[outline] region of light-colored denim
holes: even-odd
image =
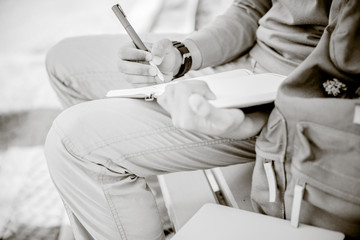
[[[109,89],[130,87],[117,69],[117,51],[123,41],[128,41],[127,36],[92,36],[67,39],[55,46],[50,52],[47,59],[47,67],[51,82],[64,106],[75,105],[62,113],[54,122],[46,142],[46,154],[50,173],[66,207],[76,239],[164,239],[162,220],[154,197],[145,178],[166,173],[202,169],[241,163],[255,160],[255,138],[244,140],[227,139],[199,134],[179,129],[173,126],[168,113],[155,102],[131,99],[101,99]],[[189,73],[186,77],[190,77],[239,68],[245,68],[257,73],[266,71],[246,54],[236,61],[217,67]],[[95,101],[87,100],[100,99]]]
[[[130,84],[123,80],[123,75],[118,69],[118,50],[123,43],[129,41],[128,35],[100,35],[98,36],[92,36],[76,37],[63,40],[52,48],[47,55],[46,64],[47,69],[51,83],[59,98],[63,106],[68,107],[85,101],[103,98],[108,91],[113,89],[132,88]],[[229,63],[212,68],[206,68],[199,71],[191,71],[182,78],[195,77],[208,74],[242,68],[251,70],[256,73],[268,72],[247,54]],[[175,39],[180,39],[186,36],[181,35],[160,35],[148,34],[141,37],[146,41],[154,41],[163,37]]]

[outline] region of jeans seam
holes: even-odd
[[[102,191],[103,189],[104,196],[107,202],[110,209],[110,211],[115,221],[118,230],[123,240],[126,240],[127,238],[119,217],[116,211],[114,211],[115,208],[113,203],[108,195],[108,191],[104,188],[104,181],[103,181],[105,174],[106,169],[102,168],[100,174],[99,172],[98,180],[100,183]],[[77,158],[84,160],[84,157],[82,157],[74,153],[74,151],[76,148],[75,144],[66,136],[64,132],[59,126],[56,122],[56,120],[55,119],[53,126],[54,131],[62,138],[61,141],[63,142],[64,146],[68,151],[77,156]],[[107,163],[111,161],[107,159],[106,165],[108,164]],[[77,231],[78,236],[80,236],[78,232]]]
[[[123,155],[116,159],[114,159],[114,162],[120,161],[116,164],[121,165],[126,162],[131,164],[132,172],[134,174],[138,176],[141,176],[141,168],[138,167],[130,161],[128,160],[135,157],[143,156],[147,154],[150,154],[162,152],[162,153],[175,150],[180,150],[200,147],[213,145],[218,144],[228,143],[240,141],[244,141],[253,140],[253,138],[243,139],[244,140],[236,139],[229,139],[223,138],[225,139],[214,139],[201,142],[190,143],[186,144],[173,146],[154,149],[145,151],[139,152]]]
[[[88,80],[88,76],[90,75],[94,76],[93,75],[101,74],[99,75],[103,75],[108,74],[107,75],[117,74],[118,76],[119,72],[113,71],[87,71],[85,72],[80,72],[68,74],[69,75],[65,76],[62,78],[56,77],[59,79],[66,79],[65,83],[69,83],[74,82],[70,79],[76,78],[76,80],[82,80],[80,81]],[[101,76],[103,77],[105,76]]]
[[[163,127],[149,130],[150,131],[144,131],[134,132],[125,136],[119,136],[108,138],[108,139],[96,142],[92,145],[96,145],[96,147],[91,147],[85,148],[83,152],[82,157],[85,157],[89,155],[96,150],[108,146],[112,144],[121,142],[125,141],[129,139],[134,139],[139,138],[145,136],[149,136],[164,132],[169,132],[172,130],[178,130],[176,127],[172,126],[165,126],[167,127]]]
[[[140,152],[133,153],[125,155],[122,156],[125,158],[130,158],[135,157],[142,156],[146,154],[160,152],[158,151],[165,152],[166,152],[174,150],[179,150],[207,146],[218,144],[234,142],[240,140],[230,139],[211,139],[213,140],[208,140],[200,142],[190,143],[180,145],[176,145],[167,147],[160,148],[148,150]]]
[[[104,195],[106,199],[110,209],[110,211],[115,221],[117,227],[121,236],[122,240],[126,240],[128,239],[127,237],[119,216],[118,212],[116,209],[115,205],[112,200],[109,193],[109,189],[104,187],[104,185],[103,180],[106,175],[105,172],[106,170],[103,168],[99,176],[99,182],[101,183],[101,187],[104,193]],[[157,205],[156,203],[156,211],[157,211],[159,216],[161,216],[161,214]],[[162,218],[160,218],[162,226],[164,226],[164,224],[162,220]],[[105,163],[108,164],[111,162],[111,160],[109,160]]]
[[[101,75],[101,77],[103,80],[105,76],[114,75],[118,75],[119,73],[120,72],[112,71],[88,71],[86,72],[80,72],[68,74],[62,77],[59,77],[58,74],[53,74],[55,77],[57,79],[62,83],[68,86],[71,86],[73,82],[79,82],[77,81],[84,82],[88,81],[88,77],[91,76]],[[112,77],[108,78],[111,79],[111,78]]]
[[[101,172],[98,179],[101,184],[101,187],[104,193],[104,195],[109,206],[110,210],[111,213],[114,219],[118,230],[120,234],[122,240],[126,240],[127,238],[122,224],[121,223],[120,218],[117,213],[116,208],[110,196],[109,197],[109,193],[108,189],[105,189],[104,184],[104,180],[106,168],[102,168]],[[109,159],[106,164],[110,161]]]
[[[151,130],[147,132],[138,132],[131,134],[126,137],[115,137],[111,138],[110,137],[111,141],[107,140],[100,145],[93,148],[88,148],[84,154],[80,154],[81,151],[79,151],[69,137],[66,136],[62,130],[54,120],[53,128],[62,137],[62,141],[66,149],[70,152],[75,155],[80,159],[83,159],[87,156],[91,154],[96,150],[112,144],[127,140],[129,138],[141,137],[145,135],[147,136],[157,134],[160,132],[169,132],[172,130],[178,131],[179,129],[173,126],[168,126]],[[195,142],[172,146],[165,147],[139,152],[124,155],[114,160],[116,162],[118,159],[121,162],[129,158],[140,156],[151,153],[172,151],[173,150],[181,150],[187,148],[193,148],[223,143],[228,143],[240,141],[244,141],[255,140],[257,137],[252,137],[245,139],[233,139],[227,138],[213,139],[199,142]],[[79,154],[75,153],[78,152]]]
[[[70,225],[75,226],[75,224],[73,219],[74,215],[73,217],[73,213],[69,208],[68,206],[64,201],[63,199],[63,204],[70,223]],[[81,235],[76,227],[71,227],[72,230],[75,238],[80,238]]]
[[[53,128],[56,133],[60,136],[64,145],[67,150],[81,159],[83,159],[87,156],[89,155],[96,150],[111,145],[111,144],[120,142],[125,141],[130,138],[134,139],[137,138],[145,136],[149,136],[160,133],[161,132],[170,132],[170,130],[176,130],[177,128],[173,126],[168,126],[160,128],[154,129],[144,132],[145,131],[135,132],[125,136],[119,136],[108,138],[108,139],[96,142],[92,145],[98,145],[95,147],[90,147],[86,148],[82,151],[79,150],[69,137],[67,137],[65,133],[57,123],[55,119],[53,124]]]
[[[108,74],[106,73],[114,74],[118,74],[121,72],[113,71],[88,71],[84,72],[79,72],[70,74],[66,77],[70,78],[75,77],[79,75],[79,76],[84,75],[102,74]]]

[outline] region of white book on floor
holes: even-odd
[[[343,233],[303,224],[296,228],[291,225],[290,221],[261,214],[223,206],[209,203],[204,205],[170,240],[197,240],[201,239],[212,240],[292,240],[341,240],[345,237]]]
[[[249,71],[244,69],[240,69],[219,73],[183,80],[177,81],[145,87],[126,89],[122,89],[112,90],[107,93],[106,97],[131,98],[143,98],[146,100],[153,100],[163,93],[167,85],[172,84],[176,84],[181,81],[201,80],[206,82],[211,90],[216,96],[216,100],[210,100],[209,102],[216,107],[223,108],[229,108],[233,107],[238,108],[248,107],[268,103],[274,101],[277,93],[278,88],[286,77],[282,75],[271,73],[253,74]]]

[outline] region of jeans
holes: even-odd
[[[156,200],[147,180],[154,176],[173,172],[203,169],[255,161],[255,137],[243,140],[220,138],[179,129],[173,126],[169,114],[156,103],[137,99],[102,99],[107,91],[116,88],[127,88],[132,87],[123,80],[122,75],[117,69],[117,50],[124,41],[128,41],[127,36],[114,36],[110,35],[81,37],[64,40],[50,51],[47,58],[47,67],[51,83],[64,106],[72,106],[61,113],[54,122],[46,141],[45,152],[51,176],[65,205],[76,239],[164,239],[162,218],[157,205]],[[212,68],[189,72],[185,78],[192,77],[239,68],[246,68],[258,73],[267,71],[248,55],[244,55],[233,62]],[[146,36],[143,38],[154,40],[156,36]]]

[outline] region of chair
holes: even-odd
[[[309,240],[340,240],[345,238],[343,233],[328,230],[317,227],[300,224],[297,228],[292,226],[289,220],[272,217],[250,211],[252,209],[250,201],[250,191],[252,171],[255,163],[248,163],[233,166],[188,172],[175,173],[159,176],[160,186],[163,192],[165,204],[168,209],[170,219],[176,233],[171,239],[174,240],[195,240],[199,239],[216,240],[220,239],[233,240],[243,239],[244,240],[276,239]]]
[[[245,210],[252,210],[250,199],[251,180],[254,163],[247,163],[232,166],[188,172],[182,172],[163,175],[158,177],[160,185],[168,212],[175,231],[179,230],[205,203],[215,203]]]

